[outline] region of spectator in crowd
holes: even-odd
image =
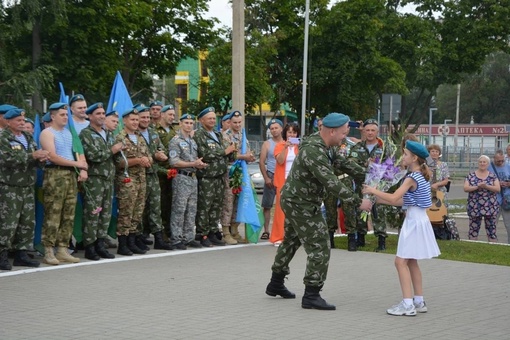
[[[276,201],[270,240],[275,246],[279,246],[282,242],[284,237],[284,224],[285,216],[280,205],[280,193],[289,174],[294,161],[298,153],[300,129],[298,124],[294,122],[285,124],[282,134],[283,141],[279,143],[275,147],[274,152],[276,160],[276,165],[273,184],[276,188]]]
[[[29,118],[25,118],[24,121],[24,123],[23,130],[33,135],[34,131],[35,124],[33,120]]]
[[[508,144],[506,148],[506,153],[504,157],[505,158],[505,162],[509,164],[510,164],[510,144]]]
[[[271,218],[271,212],[274,202],[276,193],[276,189],[274,185],[274,174],[276,166],[276,161],[274,152],[276,145],[283,141],[282,135],[283,123],[278,119],[272,119],[268,125],[268,130],[270,131],[271,137],[262,144],[259,160],[259,167],[265,182],[261,205],[263,209],[264,219],[264,231],[261,236],[261,239],[267,240],[270,236],[269,225]]]
[[[505,227],[507,231],[508,241],[510,245],[510,164],[505,161],[504,152],[501,150],[497,150],[493,158],[493,162],[491,165],[491,169],[497,176],[500,183],[501,189],[497,196],[497,199],[500,206],[499,214],[495,221],[499,221],[499,217],[502,216]]]
[[[448,164],[445,162],[440,160],[441,154],[441,147],[436,144],[432,144],[427,147],[429,153],[433,163],[430,166],[432,173],[431,180],[431,188],[433,191],[438,190],[443,193],[446,201],[447,190],[447,186],[449,181],[450,174],[449,173]]]
[[[38,267],[40,263],[29,258],[26,251],[30,248],[34,238],[35,210],[34,186],[36,178],[36,168],[43,165],[48,158],[48,151],[38,150],[32,135],[23,130],[25,112],[20,109],[10,109],[4,116],[7,126],[0,134],[0,219],[2,223],[0,230],[0,270],[11,270],[12,267],[8,260],[7,251],[15,250],[14,266]]]
[[[469,219],[469,240],[478,240],[479,232],[482,220],[485,220],[485,226],[488,239],[489,242],[497,242],[496,230],[497,220],[499,213],[499,207],[497,195],[500,191],[500,182],[495,174],[489,171],[490,161],[489,156],[483,155],[478,158],[478,168],[474,171],[468,174],[464,182],[464,191],[468,192],[467,207],[467,211]]]

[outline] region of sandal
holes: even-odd
[[[266,232],[263,232],[261,236],[261,239],[264,240],[268,240],[270,236],[270,234]]]

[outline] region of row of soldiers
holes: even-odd
[[[83,202],[83,243],[85,247],[85,257],[91,260],[116,257],[107,250],[106,240],[112,214],[113,190],[118,201],[118,212],[116,233],[119,242],[117,255],[144,254],[150,241],[143,235],[144,231],[154,234],[154,248],[168,250],[217,245],[224,245],[225,241],[218,237],[218,224],[223,206],[223,198],[228,187],[227,165],[236,159],[253,160],[253,155],[245,156],[238,153],[239,143],[235,141],[224,142],[222,134],[215,130],[216,116],[213,108],[207,108],[197,116],[202,126],[194,132],[195,117],[184,113],[180,118],[180,130],[173,126],[175,111],[172,105],[163,106],[158,100],[147,106],[140,104],[120,114],[114,111],[106,112],[102,102],[87,106],[83,95],[75,95],[68,103],[53,103],[44,117],[45,129],[39,134],[40,149],[30,132],[25,131],[24,111],[10,105],[0,105],[0,192],[0,269],[9,271],[12,267],[7,258],[8,251],[15,251],[14,265],[35,267],[40,265],[26,254],[34,239],[34,188],[36,168],[44,168],[43,192],[44,218],[42,230],[42,244],[45,250],[43,262],[54,266],[62,262],[76,263],[80,259],[69,254],[67,248],[73,230],[77,193],[81,191]],[[83,154],[73,153],[73,137],[67,126],[70,118],[83,146]],[[122,131],[114,135],[120,117],[123,123]],[[232,235],[241,240],[235,224]],[[241,113],[237,111],[232,114],[240,118]],[[228,220],[234,219],[235,215],[231,212]],[[234,137],[240,139],[238,130]],[[232,198],[227,203],[234,206]],[[73,114],[68,117],[68,108]]]

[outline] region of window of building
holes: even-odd
[[[208,77],[208,74],[207,63],[205,59],[202,59],[200,65],[201,63],[201,76],[204,77]]]
[[[177,87],[177,98],[181,98],[185,100],[189,99],[187,97],[188,92],[187,89],[187,84],[178,84]]]

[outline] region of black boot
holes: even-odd
[[[96,261],[100,260],[100,257],[96,252],[94,243],[85,246],[85,258],[90,259],[88,260]]]
[[[225,241],[222,241],[224,240],[218,238],[216,234],[211,232],[210,234],[209,232],[208,238],[211,243],[216,246],[225,246]]]
[[[0,270],[11,270],[12,268],[12,267],[8,260],[8,250],[5,249],[0,252]]]
[[[384,251],[386,250],[385,237],[380,235],[378,237],[378,246],[376,250],[377,252]]]
[[[129,248],[127,246],[127,242],[128,236],[124,235],[120,235],[119,237],[118,235],[118,249],[117,254],[122,255],[128,256],[132,256],[133,254]]]
[[[349,234],[348,235],[348,251],[355,251],[357,250],[356,235],[357,234],[351,233]]]
[[[142,240],[145,245],[152,245],[153,243],[153,241],[149,239],[149,234],[142,234],[141,237]],[[151,248],[146,249],[148,250]]]
[[[135,254],[145,254],[146,252],[146,250],[139,249],[136,238],[137,235],[133,233],[130,233],[127,240],[127,245],[130,251],[131,251]]]
[[[13,266],[18,266],[35,267],[39,267],[40,263],[41,262],[32,259],[28,256],[26,251],[24,250],[17,250],[14,257]]]
[[[357,243],[357,247],[364,247],[365,245],[365,234],[358,233],[357,236],[358,236]]]
[[[334,231],[329,231],[330,245],[331,249],[334,249],[335,248],[334,237]]]
[[[279,295],[283,298],[290,299],[292,299],[296,297],[294,293],[290,292],[285,286],[284,284],[285,274],[280,274],[273,272],[272,271],[272,276],[269,284],[267,285],[266,290],[266,294],[271,296],[275,296]]]
[[[320,291],[323,286],[316,287],[310,286],[306,286],[304,295],[302,299],[302,308],[308,309],[329,310],[336,310],[336,306],[327,303],[320,295]]]
[[[101,239],[97,239],[95,248],[97,255],[98,255],[102,258],[111,259],[115,258],[115,255],[108,252],[105,241],[104,239],[100,238]]]
[[[140,234],[137,234],[135,238],[135,243],[138,248],[144,251],[144,253],[150,249],[145,242],[147,239],[144,235]]]
[[[155,233],[154,234],[154,249],[170,250],[174,250],[176,248],[175,247],[164,241],[162,231],[160,231]]]

